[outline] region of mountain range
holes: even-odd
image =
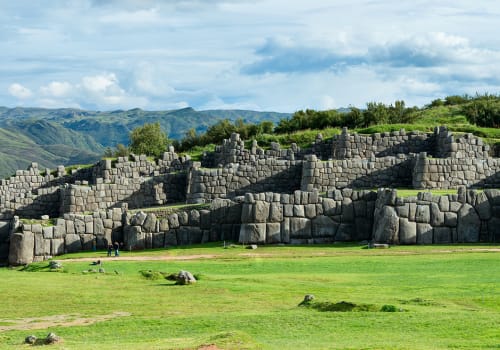
[[[241,117],[246,123],[258,123],[265,120],[276,123],[283,118],[288,118],[292,114],[272,112],[262,112],[246,110],[213,110],[197,111],[191,108],[163,111],[146,111],[141,109],[121,110],[103,112],[66,108],[58,109],[28,108],[20,107],[12,108],[0,107],[0,177],[4,178],[13,175],[17,169],[25,169],[33,162],[37,162],[40,168],[48,168],[53,169],[58,165],[88,164],[98,161],[102,156],[106,147],[114,147],[119,143],[127,145],[129,141],[129,134],[133,129],[146,123],[158,122],[170,138],[180,140],[189,129],[193,128],[198,132],[202,132],[219,120],[228,119],[233,122]]]

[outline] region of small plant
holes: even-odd
[[[398,310],[396,306],[392,305],[386,305],[388,304],[384,305],[383,305],[380,310],[382,312],[397,312]]]
[[[157,280],[166,278],[167,275],[168,277],[168,274],[164,272],[149,270],[142,270],[138,272],[145,278],[149,280]]]

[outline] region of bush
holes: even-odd
[[[398,311],[397,307],[393,305],[384,305],[382,306],[380,311],[383,312],[394,312]]]
[[[144,154],[158,158],[161,156],[166,149],[168,143],[168,139],[165,133],[161,129],[159,122],[149,124],[145,124],[141,127],[135,128],[130,134],[130,145],[129,147],[132,152],[138,154]]]

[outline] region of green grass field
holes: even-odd
[[[260,247],[256,250],[246,250],[239,246],[223,249],[220,243],[193,247],[132,253],[123,251],[120,258],[105,258],[105,252],[86,252],[61,257],[65,272],[48,272],[47,262],[34,264],[25,269],[0,269],[1,312],[0,317],[0,349],[30,348],[22,343],[27,335],[33,334],[41,338],[51,331],[62,337],[64,342],[48,347],[55,349],[197,349],[204,345],[214,344],[220,349],[500,349],[500,245],[403,246],[386,249],[370,249],[357,245],[290,246]],[[164,279],[147,279],[139,271],[147,270],[175,273],[184,268],[201,277],[196,285],[178,286]],[[338,312],[312,307],[298,306],[305,294],[314,294],[317,307],[343,302],[369,306],[364,311]],[[92,267],[89,260],[102,259],[106,274],[82,273]],[[394,306],[395,312],[380,312],[384,305]]]

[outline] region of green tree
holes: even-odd
[[[155,122],[157,123],[145,124],[141,127],[134,128],[130,134],[130,151],[137,154],[144,154],[156,157],[160,157],[166,149],[168,143],[168,139],[165,133],[161,129],[159,122]]]
[[[114,154],[115,157],[127,157],[130,153],[130,151],[128,147],[120,143],[118,144],[117,145]]]

